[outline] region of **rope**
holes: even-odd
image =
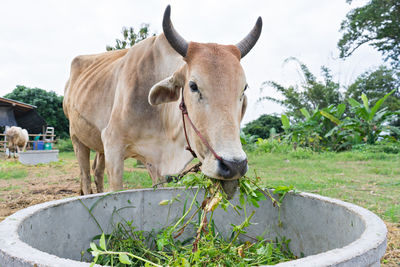
[[[197,158],[197,156],[191,147],[189,141],[186,128],[185,121],[184,117],[187,116],[186,117],[193,129],[196,133],[205,146],[207,147],[214,156],[217,159],[221,161],[222,159],[214,150],[210,145],[206,139],[204,138],[200,132],[195,126],[191,120],[188,114],[184,100],[183,91],[183,86],[182,89],[182,99],[180,104],[179,107],[182,112],[183,127],[184,129],[185,137],[187,142],[187,146],[186,149],[192,153],[193,157]]]

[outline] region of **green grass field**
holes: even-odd
[[[249,161],[250,169],[247,175],[252,176],[257,174],[262,180],[266,187],[284,185],[292,185],[299,191],[309,192],[339,199],[362,206],[376,213],[385,220],[395,222],[400,222],[400,156],[396,155],[381,153],[348,152],[338,153],[324,153],[316,154],[310,152],[301,154],[294,152],[285,154],[277,153],[249,154]]]
[[[281,185],[292,185],[298,190],[336,198],[362,206],[376,213],[386,221],[400,222],[400,155],[377,152],[349,152],[335,153],[331,152],[317,153],[299,150],[286,153],[261,153],[251,152],[247,153],[249,160],[249,170],[247,175],[252,177],[256,175],[262,178],[262,184],[266,187],[275,187]],[[142,188],[151,187],[151,180],[148,174],[144,171],[124,172],[124,183],[130,188]],[[125,168],[136,167],[136,160],[130,159],[125,161]],[[62,153],[60,157],[64,160],[74,159],[73,153]],[[12,175],[18,176],[19,172],[15,171]]]
[[[266,153],[248,152],[249,166],[248,176],[258,176],[262,178],[262,185],[266,187],[273,187],[281,185],[293,185],[297,190],[314,193],[347,201],[364,207],[376,213],[386,221],[400,222],[400,155],[380,152],[351,152],[333,153],[329,152],[321,153],[315,153],[308,151],[300,150],[283,153]],[[45,177],[49,175],[48,168],[51,168],[60,175],[68,173],[71,166],[77,166],[74,152],[62,152],[60,156],[60,161],[49,165],[27,167],[16,161],[0,161],[0,180],[24,180],[34,169],[37,177]],[[145,169],[136,170],[136,160],[129,159],[125,161],[124,183],[127,188],[142,188],[151,187],[152,182]],[[11,185],[0,190],[7,191],[17,188]],[[108,188],[106,175],[105,181]]]

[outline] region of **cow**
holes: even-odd
[[[154,185],[164,181],[166,176],[179,173],[197,156],[202,164],[202,172],[209,177],[221,180],[222,187],[229,197],[233,197],[238,185],[238,179],[247,172],[247,157],[242,148],[239,135],[241,122],[247,106],[245,92],[247,85],[245,74],[240,61],[255,45],[261,33],[262,21],[260,16],[249,34],[236,45],[224,45],[213,43],[187,42],[173,27],[170,17],[171,9],[167,6],[163,19],[163,34],[145,39],[128,49],[111,51],[98,54],[77,56],[71,63],[70,77],[66,84],[63,103],[64,112],[70,122],[70,134],[80,168],[81,178],[81,194],[92,194],[89,155],[91,149],[97,152],[93,167],[97,192],[103,192],[104,166],[107,171],[111,191],[121,190],[125,159],[132,157],[144,162]]]
[[[29,136],[27,130],[17,126],[13,126],[6,130],[6,139],[8,142],[9,154],[8,156],[10,159],[11,153],[14,153],[14,158],[16,157],[16,153],[20,153],[20,149],[21,147],[23,152],[26,148],[27,144],[29,140]]]

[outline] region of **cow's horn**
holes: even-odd
[[[241,54],[241,58],[242,58],[253,48],[260,36],[262,28],[262,19],[263,18],[259,17],[255,25],[251,31],[243,40],[236,44],[237,48],[240,50]]]
[[[188,48],[188,44],[177,32],[174,28],[170,19],[171,8],[169,4],[165,10],[163,20],[163,31],[165,35],[165,36],[169,43],[174,49],[177,52],[184,57],[186,57],[187,52]]]

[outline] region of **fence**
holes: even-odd
[[[42,134],[29,134],[29,139],[28,144],[26,148],[26,150],[32,150],[34,141],[34,139],[38,136],[42,137],[46,143],[52,143],[54,148],[55,139],[56,135],[45,135],[45,136]],[[0,134],[0,152],[5,152],[7,147],[7,143],[6,136],[5,134]],[[48,139],[52,139],[53,140],[48,140]]]

